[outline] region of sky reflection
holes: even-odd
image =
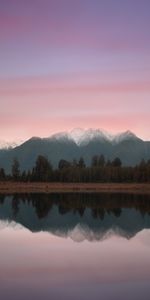
[[[124,299],[141,299],[143,293],[150,291],[149,283],[150,277],[150,256],[149,252],[150,230],[143,230],[130,240],[115,236],[113,236],[101,242],[92,243],[85,241],[82,243],[74,243],[70,238],[66,239],[42,232],[36,233],[32,233],[28,230],[24,228],[15,229],[9,226],[0,230],[1,251],[0,260],[0,288],[3,299],[12,299],[12,294],[14,299],[30,299],[34,296],[37,300],[44,296],[44,299],[58,299],[59,295],[63,299],[77,299],[77,297],[82,297],[82,299],[91,299],[91,297],[105,299],[114,299],[117,297]]]

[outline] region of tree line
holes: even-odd
[[[87,167],[84,160],[82,156],[79,160],[74,159],[72,162],[62,159],[60,160],[57,168],[53,168],[51,163],[45,156],[39,155],[36,160],[34,167],[30,170],[21,172],[19,160],[15,158],[12,163],[11,169],[11,173],[7,175],[3,168],[0,168],[0,180],[2,181],[13,180],[11,181],[32,182],[121,182],[150,182],[150,160],[147,161],[143,160],[137,165],[133,167],[129,166],[123,166],[121,160],[117,157],[113,160],[106,160],[104,155],[96,155],[92,157],[91,165]]]

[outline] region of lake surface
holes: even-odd
[[[91,299],[98,300],[121,300],[127,299],[146,300],[150,299],[150,195],[106,194],[58,194],[44,195],[28,195],[0,196],[0,297],[4,300],[14,299],[18,300],[31,299],[72,300],[76,299],[87,300]]]

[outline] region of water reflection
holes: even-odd
[[[23,300],[42,299],[47,300],[51,299],[74,300],[80,299],[85,300],[132,300],[149,300],[150,288],[150,229],[150,197],[142,195],[101,195],[89,195],[70,194],[65,195],[56,194],[48,195],[0,196],[0,243],[1,247],[0,256],[0,295],[2,300]],[[99,240],[102,242],[90,242]]]
[[[141,230],[150,228],[150,195],[122,194],[39,194],[31,195],[16,195],[10,196],[0,195],[0,218],[1,222],[10,223],[12,227],[14,222],[23,226],[34,232],[46,231],[58,236],[69,237],[78,242],[85,240],[91,241],[102,240],[115,234],[123,237],[129,239],[136,235]]]

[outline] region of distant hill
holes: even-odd
[[[105,131],[98,129],[97,130],[93,129],[85,130],[79,129],[75,129],[69,133],[65,132],[54,135],[48,138],[33,137],[17,147],[11,148],[0,149],[0,167],[3,167],[8,173],[10,171],[12,162],[14,158],[18,158],[22,170],[27,170],[32,168],[38,155],[40,154],[46,156],[51,162],[54,167],[57,167],[59,160],[62,159],[68,160],[79,159],[82,155],[87,165],[90,165],[92,156],[97,155],[103,154],[106,159],[113,159],[118,156],[122,161],[123,165],[131,165],[133,166],[140,162],[143,159],[147,160],[150,159],[150,141],[144,141],[136,136],[135,134],[129,131],[124,132],[113,136]]]

